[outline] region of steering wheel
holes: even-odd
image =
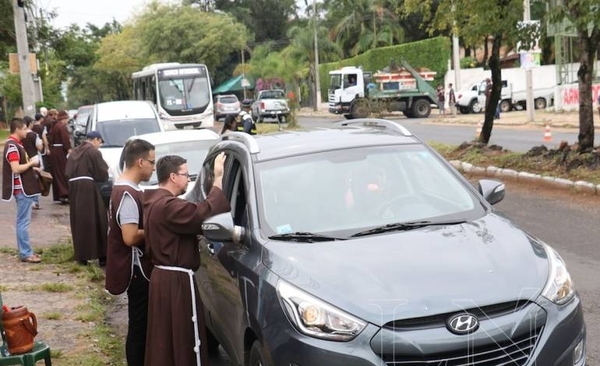
[[[423,199],[418,196],[410,194],[403,194],[392,198],[388,201],[380,205],[375,209],[375,213],[380,217],[384,217],[384,214],[389,210],[394,213],[393,207],[402,207],[415,204],[423,203]]]

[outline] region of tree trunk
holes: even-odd
[[[577,73],[579,86],[579,128],[578,141],[579,145],[578,152],[587,152],[592,150],[594,146],[594,134],[592,80],[593,76],[594,59],[597,48],[597,42],[595,45],[592,38],[588,36],[587,27],[582,30],[578,31],[578,39],[580,55],[579,59],[580,65]]]
[[[501,93],[502,85],[502,79],[499,59],[500,61],[500,51],[502,40],[502,35],[498,34],[494,36],[492,50],[489,62],[489,67],[491,71],[493,88],[489,100],[486,99],[485,118],[481,133],[478,140],[483,143],[488,144],[490,139],[493,126],[495,113]]]
[[[484,52],[482,60],[482,66],[484,69],[488,69],[488,57],[489,53],[488,40],[489,36],[487,34],[484,38]]]

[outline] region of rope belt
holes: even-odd
[[[194,288],[193,278],[194,272],[190,269],[179,267],[172,266],[156,265],[155,267],[163,270],[172,271],[182,272],[187,273],[189,277],[191,294],[192,302],[192,321],[194,325],[195,341],[194,347],[194,351],[196,354],[196,362],[197,366],[201,366],[200,351],[200,344],[201,344],[199,335],[197,315],[196,300]]]
[[[91,177],[89,176],[78,176],[80,177],[76,177],[69,179],[69,182],[71,182],[79,180],[93,180],[91,181],[95,180]]]

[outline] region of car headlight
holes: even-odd
[[[543,291],[543,296],[557,304],[564,304],[573,298],[575,291],[574,286],[569,273],[563,260],[557,252],[551,247],[546,245],[546,252],[548,253],[549,265],[550,268],[548,281]]]
[[[279,281],[277,288],[279,297],[286,314],[293,325],[302,333],[309,336],[322,339],[340,341],[349,341],[353,339],[366,327],[366,323],[355,317],[342,311],[339,309],[283,281]]]

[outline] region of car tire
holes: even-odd
[[[469,108],[467,107],[459,106],[458,108],[461,113],[464,114],[469,114],[470,112]]]
[[[250,351],[248,366],[269,366],[267,363],[265,358],[262,352],[262,346],[258,340],[256,342],[255,340]]]
[[[538,98],[534,100],[535,109],[545,109],[547,105],[546,99],[544,98]]]
[[[476,113],[480,113],[482,110],[482,108],[477,99],[474,99],[470,102],[469,107],[470,112],[476,114]]]
[[[344,114],[344,116],[343,114],[344,118],[349,120],[353,119],[353,116],[350,114]]]

